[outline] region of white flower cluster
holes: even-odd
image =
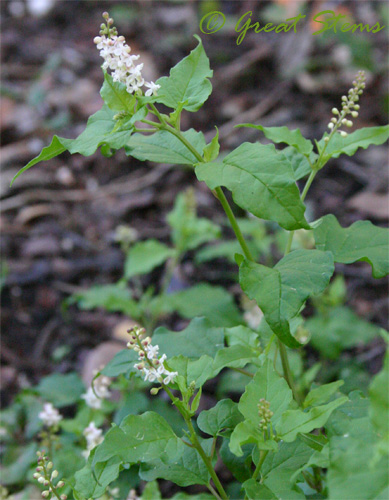
[[[88,406],[94,409],[101,409],[102,404],[102,400],[110,397],[111,393],[108,389],[111,382],[111,379],[105,376],[99,376],[94,383],[94,389],[91,387],[89,387],[86,393],[81,396],[85,401]]]
[[[103,70],[112,70],[112,77],[114,81],[125,83],[127,91],[131,94],[140,91],[143,85],[149,89],[145,93],[146,96],[156,95],[160,86],[152,82],[146,82],[142,76],[141,72],[143,68],[143,64],[136,65],[135,62],[139,59],[140,55],[131,55],[131,49],[126,43],[124,36],[117,36],[117,31],[115,27],[111,27],[114,21],[109,16],[107,12],[102,15],[106,19],[107,25],[103,24],[101,26],[100,36],[94,37],[94,42],[100,51],[100,56],[104,59]]]
[[[37,451],[38,461],[38,466],[33,476],[40,484],[47,488],[41,494],[44,499],[50,497],[50,500],[54,500],[58,499],[63,500],[67,500],[67,494],[59,494],[58,489],[63,487],[66,483],[62,480],[60,480],[54,485],[53,481],[58,479],[59,472],[53,468],[53,462],[49,461],[44,451]]]
[[[357,103],[359,100],[359,96],[362,95],[365,85],[365,75],[364,71],[359,71],[356,78],[353,82],[353,87],[349,89],[348,96],[342,96],[342,111],[340,111],[336,108],[331,109],[334,116],[329,123],[328,127],[331,131],[331,135],[336,131],[338,131],[342,137],[347,137],[347,132],[343,130],[342,131],[338,130],[341,126],[351,127],[353,126],[353,122],[345,117],[350,114],[354,118],[358,117],[358,111],[361,107]],[[330,135],[324,139],[327,143],[330,139]]]
[[[83,434],[85,437],[87,442],[87,446],[86,450],[82,452],[83,456],[86,458],[88,458],[91,451],[94,448],[98,445],[103,441],[102,429],[98,429],[93,421],[84,429]]]
[[[62,417],[56,408],[53,407],[52,403],[44,403],[43,408],[44,408],[42,412],[40,412],[38,416],[40,420],[42,420],[44,424],[48,427],[52,427],[58,424]]]
[[[159,349],[158,345],[153,346],[151,343],[151,338],[149,337],[144,338],[145,332],[143,328],[135,327],[127,332],[131,334],[131,340],[127,343],[127,347],[138,353],[140,362],[134,366],[143,374],[145,381],[153,382],[157,381],[162,384],[167,385],[174,382],[176,377],[178,376],[178,372],[173,372],[166,369],[164,365],[164,362],[168,357],[164,354],[158,359]]]

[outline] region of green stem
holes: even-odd
[[[304,187],[303,191],[301,195],[301,200],[304,201],[308,192],[309,189],[317,173],[317,170],[313,169]],[[293,239],[295,231],[290,231],[284,255],[286,255],[290,252],[293,241]]]
[[[242,233],[230,206],[220,186],[215,189],[215,193],[221,204],[228,218],[232,228],[247,259],[254,262],[254,259],[250,251]]]
[[[257,465],[252,477],[255,481],[256,480],[259,474],[264,461],[266,457],[269,452],[268,450],[261,450],[260,453],[260,458]]]
[[[228,497],[214,469],[210,458],[206,454],[201,445],[198,439],[197,435],[190,418],[184,411],[180,406],[176,405],[176,407],[181,414],[185,421],[189,430],[190,434],[190,439],[194,447],[197,451],[202,459],[211,477],[222,500],[228,500]],[[174,404],[176,400],[169,388],[166,386],[162,386]]]
[[[236,372],[240,373],[249,377],[252,378],[254,377],[254,375],[246,370],[242,369],[243,368],[238,368],[230,367],[230,369]]]
[[[221,497],[220,497],[216,491],[209,482],[206,486],[213,495],[219,500],[220,500]]]
[[[284,376],[291,390],[292,390],[293,396],[297,403],[300,404],[301,402],[299,395],[294,384],[293,378],[290,367],[286,347],[278,337],[278,345],[282,364]]]
[[[134,131],[140,133],[153,133],[157,131],[159,129],[154,128],[150,129],[134,128]]]
[[[185,419],[188,427],[191,433],[191,436],[193,440],[192,442],[194,446],[200,455],[209,472],[214,483],[220,495],[223,500],[228,500],[228,497],[214,469],[210,459],[206,454],[203,449],[194,430],[193,425],[190,419]]]
[[[233,230],[247,259],[251,261],[255,261],[250,251],[230,206],[220,186],[213,191],[221,204],[225,212]],[[154,105],[151,105],[161,121],[162,128],[177,137],[187,148],[199,162],[204,162],[204,159],[188,140],[184,137],[180,131],[169,125],[165,122],[163,118],[158,112]]]

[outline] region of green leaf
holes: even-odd
[[[303,137],[299,129],[290,130],[287,126],[277,127],[265,127],[261,125],[255,125],[247,123],[245,124],[238,125],[238,127],[248,127],[257,129],[263,131],[266,138],[276,143],[285,143],[294,148],[299,152],[304,155],[309,155],[313,149],[313,145],[311,141]]]
[[[207,380],[214,377],[214,373],[212,367],[212,358],[207,355],[202,355],[199,359],[191,360],[184,356],[181,355],[168,359],[168,365],[171,371],[177,371],[179,375],[185,378],[187,387],[191,382],[195,382],[195,388],[201,387]]]
[[[316,406],[327,402],[331,396],[337,392],[339,388],[344,384],[343,380],[339,380],[334,382],[323,385],[315,388],[310,391],[304,400],[303,407],[306,408],[310,406]]]
[[[240,368],[250,363],[255,363],[258,361],[259,351],[249,347],[237,344],[220,350],[217,353],[213,364],[214,376],[221,371],[224,367]]]
[[[301,179],[305,177],[311,173],[312,169],[310,164],[314,164],[318,156],[312,152],[309,156],[310,162],[309,162],[307,157],[300,153],[294,148],[294,147],[290,146],[278,152],[281,155],[285,156],[291,165],[294,172],[294,176],[296,181]]]
[[[17,173],[13,178],[11,182],[11,187],[16,178],[18,177],[25,171],[33,166],[38,163],[49,160],[57,156],[66,151],[66,147],[62,144],[61,140],[62,139],[55,135],[52,140],[51,144],[48,146],[43,148],[40,154],[29,162],[29,163],[22,168]]]
[[[198,46],[186,57],[170,70],[170,76],[160,78],[156,83],[162,87],[159,89],[157,102],[162,103],[171,108],[175,109],[181,104],[185,103],[183,108],[189,111],[197,111],[207,99],[212,91],[212,86],[208,78],[212,77],[213,73],[209,66],[209,60],[203,48],[200,38],[196,36],[199,42]]]
[[[314,466],[326,469],[328,469],[329,465],[329,444],[323,447],[321,451],[314,451],[310,458],[305,464],[295,471],[296,472],[292,475],[292,479],[297,479],[300,473]]]
[[[375,445],[378,439],[367,415],[367,398],[362,409],[358,400],[354,398],[355,410],[349,403],[333,414],[330,444],[330,463],[327,475],[329,495],[330,500],[349,498],[357,500],[385,500],[388,496],[389,491],[388,484],[389,455],[375,458]],[[340,423],[337,419],[343,414]]]
[[[133,114],[134,109],[134,105],[136,100],[135,96],[127,92],[126,85],[120,82],[114,82],[112,76],[105,72],[104,77],[104,82],[102,87],[100,91],[100,94],[105,103],[111,110],[118,111],[126,111]]]
[[[211,495],[205,493],[202,493],[194,495],[190,495],[183,492],[180,492],[171,497],[171,500],[214,500],[215,496]]]
[[[236,403],[229,399],[223,399],[216,404],[212,409],[202,411],[197,419],[197,424],[201,431],[212,436],[216,436],[223,435],[226,430],[232,430],[236,425],[242,421],[242,416],[239,411],[237,403]]]
[[[69,139],[59,138],[61,142],[71,154],[79,153],[85,156],[90,156],[96,151],[99,146],[106,144],[115,149],[119,149],[125,146],[132,133],[132,128],[125,130],[121,130],[113,131],[118,124],[113,118],[115,111],[109,109],[107,105],[103,105],[102,109],[95,113],[89,118],[85,129],[75,140]]]
[[[210,143],[206,145],[203,151],[203,157],[205,162],[210,162],[215,160],[218,156],[220,148],[220,145],[218,141],[219,136],[219,132],[217,127],[215,127],[216,129],[216,134],[213,138]]]
[[[15,175],[12,182],[22,173],[34,165],[42,161],[46,161],[51,159],[67,150],[72,154],[79,153],[85,156],[90,156],[101,146],[107,146],[113,149],[119,149],[125,146],[131,136],[133,125],[131,119],[126,122],[126,128],[122,129],[118,126],[118,122],[113,119],[115,112],[104,104],[101,110],[92,115],[88,120],[85,130],[75,139],[68,139],[54,136],[50,145],[44,148],[40,154],[32,160]]]
[[[239,410],[244,416],[244,417],[259,426],[261,418],[258,412],[258,402],[263,398],[270,403],[270,410],[274,413],[271,421],[274,426],[277,423],[284,411],[286,411],[292,400],[292,393],[285,379],[276,372],[271,361],[267,359],[264,364],[257,372],[251,382],[247,385],[246,389],[239,402]]]
[[[118,477],[120,468],[120,459],[117,457],[113,457],[106,462],[96,464],[93,470],[91,465],[96,449],[93,449],[87,463],[83,468],[75,473],[75,481],[74,490],[84,498],[99,498],[104,494],[107,487],[110,484]]]
[[[389,274],[389,233],[387,229],[375,226],[369,221],[357,221],[347,228],[342,228],[333,214],[327,215],[315,222],[314,233],[317,248],[321,250],[328,250],[333,254],[335,262],[346,263],[346,264],[358,261],[366,261],[372,266],[372,270],[374,278],[380,278]]]
[[[165,353],[168,358],[181,355],[193,359],[199,358],[205,354],[213,358],[216,354],[218,350],[224,347],[224,336],[223,329],[214,327],[207,318],[194,318],[185,329],[180,332],[176,332],[170,331],[164,327],[160,327],[156,329],[153,335],[153,344],[159,345],[161,353]]]
[[[369,393],[371,402],[370,411],[371,420],[377,432],[385,439],[389,441],[389,421],[388,417],[389,413],[389,352],[387,352],[385,358],[384,365],[380,373],[374,377],[369,389]]]
[[[225,331],[226,340],[228,345],[231,347],[237,345],[239,345],[255,349],[258,352],[260,345],[258,334],[249,328],[242,325],[231,328],[227,328]]]
[[[215,325],[229,327],[235,326],[242,322],[241,315],[232,297],[224,288],[210,285],[206,283],[199,283],[193,287],[161,297],[157,297],[150,305],[150,307],[156,307],[158,311],[167,314],[176,312],[185,318],[191,319],[195,317],[204,316],[208,319]]]
[[[104,375],[111,377],[116,377],[121,374],[132,373],[136,373],[137,371],[134,367],[134,363],[138,361],[138,356],[136,352],[132,350],[127,349],[123,349],[116,354],[105,366],[101,372]]]
[[[244,143],[224,158],[223,162],[198,163],[195,170],[198,180],[205,181],[210,190],[223,185],[231,191],[234,201],[242,208],[263,219],[276,221],[285,229],[292,230],[303,228],[310,228],[304,217],[305,207],[300,198],[300,194],[294,179],[294,173],[290,164],[285,158],[278,153],[273,145],[268,145]]]
[[[383,126],[361,128],[350,134],[345,138],[341,137],[340,134],[335,134],[327,145],[325,153],[327,158],[338,158],[342,153],[350,156],[354,155],[358,148],[366,149],[371,145],[379,145],[384,143],[388,140],[389,134],[389,125]],[[319,146],[324,147],[324,140],[320,140]]]
[[[127,154],[142,161],[146,160],[158,163],[164,163],[186,165],[193,165],[199,161],[178,138],[167,131],[162,130],[146,136],[140,133],[133,134],[127,144],[125,149]],[[196,149],[200,156],[205,146],[205,140],[202,132],[196,132],[193,128],[181,133],[192,145]]]
[[[158,478],[164,479],[173,482],[179,486],[184,487],[195,484],[199,484],[204,485],[208,484],[210,478],[209,473],[204,463],[199,454],[195,449],[184,446],[180,456],[173,459],[175,460],[158,459],[146,464],[142,464],[140,470],[140,477],[144,480],[149,481]],[[202,441],[202,445],[205,452],[209,455],[211,451],[212,439]]]
[[[270,403],[270,409],[273,413],[271,420],[273,427],[279,420],[292,401],[292,393],[286,381],[275,371],[271,361],[267,359],[264,364],[257,372],[252,380],[246,387],[246,389],[239,402],[238,406],[239,410],[245,418],[245,421],[236,426],[231,436],[230,443],[230,450],[239,457],[243,453],[241,446],[248,443],[254,443],[261,449],[267,449],[274,450],[275,444],[273,440],[264,441],[264,432],[259,430],[259,426],[261,418],[258,412],[258,403],[262,398]]]
[[[243,451],[243,455],[240,457],[238,457],[231,452],[229,445],[229,440],[225,438],[219,451],[220,457],[224,464],[234,476],[240,483],[244,482],[252,476],[251,463],[252,465],[252,445],[245,445]]]
[[[337,409],[333,412],[325,426],[326,435],[330,438],[335,435],[342,435],[348,432],[355,420],[359,420],[360,423],[368,423],[369,421],[368,413],[369,409],[369,400],[359,391],[354,391],[349,394],[349,401]],[[362,427],[366,427],[364,424]]]
[[[231,435],[230,440],[229,447],[232,453],[239,457],[243,456],[242,446],[246,444],[253,444],[261,450],[269,450],[274,452],[277,451],[277,444],[275,440],[271,439],[264,439],[264,432],[259,429],[259,426],[248,420],[245,420],[237,425]]]
[[[39,384],[35,389],[44,400],[51,402],[54,406],[59,408],[64,406],[68,406],[78,401],[82,393],[85,392],[85,387],[78,374],[74,373],[64,374],[55,373],[42,379]]]
[[[187,189],[184,193],[180,193],[177,197],[175,201],[173,210],[167,215],[167,220],[172,230],[171,237],[175,247],[180,254],[196,248],[206,242],[220,237],[221,233],[220,227],[215,224],[211,221],[207,219],[197,217],[196,208],[196,199],[193,189]]]
[[[71,296],[68,302],[73,303],[77,303],[80,308],[88,310],[100,307],[110,312],[122,312],[136,319],[139,315],[139,312],[137,304],[131,297],[131,293],[129,289],[122,286],[123,285],[116,284],[114,285],[97,285],[83,292],[79,292]]]
[[[137,243],[130,248],[126,258],[124,270],[124,275],[127,280],[137,275],[146,274],[150,272],[155,268],[161,265],[169,258],[173,256],[174,250],[154,239],[151,239],[146,241]]]
[[[269,268],[265,266],[248,261],[244,261],[240,268],[239,278],[242,289],[250,298],[255,300],[264,314],[266,320],[274,333],[290,348],[301,346],[291,334],[289,321],[298,315],[300,309],[308,297],[322,293],[327,286],[334,269],[333,259],[331,252],[323,252],[316,250],[306,250],[302,249],[291,252],[278,262],[274,268]]]
[[[2,465],[0,466],[1,484],[5,486],[21,483],[26,480],[27,473],[31,466],[36,463],[36,458],[37,444],[34,441],[26,446],[20,447],[9,447],[8,454],[12,451],[13,459],[9,466],[4,459],[4,455],[2,458]]]
[[[297,410],[289,410],[283,413],[280,420],[276,426],[278,436],[286,442],[290,442],[294,441],[299,433],[308,433],[314,429],[321,428],[326,422],[333,411],[338,407],[346,402],[348,398],[346,397],[341,397],[325,405],[314,407],[308,411],[304,412],[299,409]]]
[[[160,457],[165,457],[174,458],[181,449],[183,445],[181,441],[175,434],[166,420],[156,413],[152,412],[147,412],[141,415],[130,415],[125,418],[120,425],[110,429],[105,436],[104,440],[96,449],[92,464],[94,466],[99,463],[106,462],[115,456],[125,463],[132,463],[152,461]]]
[[[245,491],[246,496],[252,500],[278,500],[278,496],[268,488],[264,485],[251,478],[243,483],[242,486]]]
[[[301,493],[291,489],[298,479],[297,471],[306,464],[314,452],[303,442],[299,438],[292,443],[280,442],[278,453],[272,454],[268,454],[261,469],[264,485],[270,489],[275,494],[276,498],[295,499],[305,498]]]
[[[315,349],[319,350],[322,355],[330,359],[337,359],[342,350],[365,344],[379,335],[379,328],[374,325],[363,320],[356,315],[352,310],[347,307],[338,307],[330,309],[325,315],[317,315],[310,318],[305,322],[305,326],[311,334],[311,343]]]
[[[157,481],[154,481],[147,483],[142,493],[141,500],[162,500],[162,498],[158,485]]]

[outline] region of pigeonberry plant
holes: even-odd
[[[140,498],[160,498],[157,479],[167,480],[181,487],[200,486],[205,493],[177,493],[175,499],[241,498],[246,499],[388,499],[388,361],[371,383],[368,397],[360,391],[341,393],[342,379],[321,385],[313,383],[318,370],[299,371],[293,363],[294,357],[311,339],[302,314],[307,299],[323,295],[322,307],[333,297],[335,282],[329,286],[335,263],[369,262],[375,279],[388,275],[388,231],[364,220],[343,228],[331,213],[313,222],[306,219],[304,202],[313,180],[332,159],[355,153],[360,148],[382,144],[388,139],[388,126],[366,127],[347,133],[358,113],[365,84],[365,73],[359,72],[347,95],[342,96],[340,108],[333,108],[327,131],[320,140],[312,142],[296,130],[252,124],[239,125],[256,129],[275,144],[244,143],[225,156],[219,156],[218,131],[207,145],[201,131],[181,129],[181,113],[198,111],[212,92],[212,70],[200,39],[192,52],[155,83],[144,81],[139,55],[133,55],[123,36],[119,36],[107,12],[99,35],[94,40],[104,60],[103,108],[89,118],[85,131],[76,139],[57,137],[14,177],[36,164],[67,151],[89,156],[99,149],[108,158],[120,149],[136,160],[190,166],[198,180],[205,183],[219,201],[239,243],[234,252],[242,293],[257,305],[263,319],[256,325],[243,319],[232,300],[212,303],[213,288],[202,288],[196,296],[205,294],[215,311],[198,318],[187,312],[191,305],[191,290],[168,295],[167,290],[173,270],[184,254],[221,235],[215,223],[197,218],[191,194],[181,195],[169,217],[173,243],[171,247],[154,240],[135,243],[129,250],[123,281],[118,285],[83,294],[73,299],[88,308],[105,304],[109,310],[126,312],[140,323],[129,330],[127,348],[119,353],[96,375],[93,385],[85,394],[76,396],[80,408],[74,420],[63,418],[50,402],[38,416],[46,425],[34,477],[43,488],[43,498],[139,498],[133,488],[142,480],[148,483]],[[258,262],[257,247],[246,239],[247,224],[240,224],[224,192],[229,190],[236,205],[253,216],[250,223],[261,225],[260,219],[274,222],[288,234],[283,257],[271,267]],[[203,411],[202,390],[207,381],[215,379],[223,369],[239,377],[241,392],[235,399],[223,398],[213,407]],[[147,298],[134,299],[124,283],[167,262],[167,276],[159,292],[143,291]],[[56,461],[69,445],[80,447],[82,442],[83,452],[78,451],[77,468],[58,480]],[[182,332],[172,332],[161,326],[153,331],[161,315],[174,311],[193,320]],[[108,424],[112,414],[110,384],[130,403],[122,406],[110,428]],[[132,411],[138,389],[147,387],[154,399],[149,408],[143,401],[144,411]],[[295,237],[302,229],[312,234],[315,243],[313,248],[296,248]],[[321,331],[322,344],[328,347],[333,341],[324,321]],[[166,411],[166,399],[176,409],[177,417]],[[297,181],[307,179],[301,193]]]

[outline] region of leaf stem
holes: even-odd
[[[300,397],[297,391],[294,383],[292,374],[285,345],[282,342],[279,338],[277,338],[280,355],[281,361],[283,369],[284,376],[289,386],[292,391],[295,401],[300,405],[301,401]]]
[[[203,461],[213,481],[222,500],[228,500],[228,497],[213,467],[211,460],[207,455],[203,449],[197,435],[190,418],[181,405],[175,405],[181,414],[185,421],[189,430],[190,434],[190,439],[194,447],[199,454]],[[171,391],[166,385],[162,386],[174,404],[178,400],[174,396]]]
[[[301,201],[304,201],[308,192],[309,189],[316,175],[318,170],[314,169],[312,169],[311,173],[304,187],[303,191],[301,195]],[[285,250],[284,256],[288,254],[290,252],[292,244],[295,231],[290,231],[287,243]]]
[[[233,230],[240,244],[246,258],[251,261],[255,261],[250,251],[234,215],[230,205],[221,188],[222,187],[217,187],[213,192],[220,202],[225,212]],[[155,106],[151,104],[152,109],[161,122],[161,129],[167,130],[181,141],[199,162],[204,162],[203,158],[197,150],[193,146],[183,135],[181,131],[169,125],[160,114]],[[146,123],[149,121],[142,120]]]
[[[252,477],[255,481],[256,480],[259,474],[264,461],[269,452],[269,450],[261,450],[260,453],[260,458],[257,465]]]

